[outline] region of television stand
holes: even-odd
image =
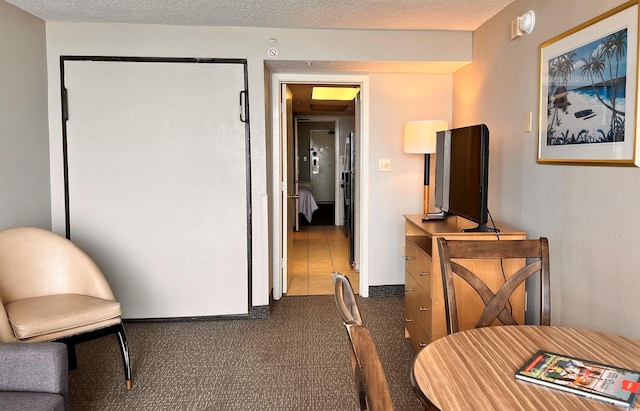
[[[467,228],[462,230],[462,232],[466,232],[470,233],[475,232],[493,232],[497,233],[501,231],[497,228],[498,227],[494,228],[489,227],[485,224],[479,224],[477,227],[473,228]]]
[[[442,220],[446,217],[446,213],[443,211],[438,212],[440,213],[429,213],[425,215],[423,215],[422,220],[423,221],[438,220]]]

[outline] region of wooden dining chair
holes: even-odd
[[[361,324],[355,323],[345,323],[350,345],[350,351],[353,367],[353,375],[357,397],[361,410],[376,411],[393,411],[393,406],[388,385],[375,343],[368,329]]]
[[[337,307],[345,323],[356,323],[361,324],[363,323],[358,305],[349,279],[341,273],[336,272],[332,274],[335,287],[335,299]]]
[[[461,303],[456,298],[456,283],[461,283],[456,277],[465,281],[477,294],[484,304],[484,310],[475,324],[475,328],[489,326],[493,324],[512,325],[517,324],[511,311],[510,297],[526,280],[535,274],[539,274],[540,325],[550,325],[550,304],[549,255],[548,240],[543,237],[538,239],[524,240],[448,240],[438,237],[438,244],[443,284],[447,330],[449,334],[460,331],[458,307]],[[470,260],[477,259],[492,259],[498,262],[505,280],[495,293],[482,278],[472,271]],[[508,261],[522,261],[523,266],[507,278],[504,272],[504,265]]]

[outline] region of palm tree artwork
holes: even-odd
[[[547,61],[548,78],[547,99],[547,124],[546,137],[547,145],[557,145],[625,142],[625,107],[627,67],[627,29],[625,28],[577,48],[553,57]]]

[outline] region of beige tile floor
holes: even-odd
[[[351,266],[349,260],[349,241],[344,232],[344,227],[336,226],[302,226],[299,231],[293,233],[293,244],[288,251],[288,283],[287,296],[306,295],[326,295],[334,293],[334,287],[331,275],[334,272],[340,272],[348,277],[356,294],[359,288],[359,275]]]

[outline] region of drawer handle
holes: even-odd
[[[425,343],[421,343],[423,342],[419,343],[419,347],[422,348],[426,347],[428,345]]]
[[[419,307],[419,311],[422,312],[429,311],[429,309],[424,307]]]
[[[406,318],[405,319],[405,323],[408,323],[414,321],[412,319]]]
[[[428,274],[429,273],[425,272],[421,271],[419,275],[422,276],[424,276]]]
[[[406,287],[405,288],[405,292],[415,291],[414,290],[414,289]]]
[[[405,256],[405,261],[413,260],[414,258],[410,256]]]

